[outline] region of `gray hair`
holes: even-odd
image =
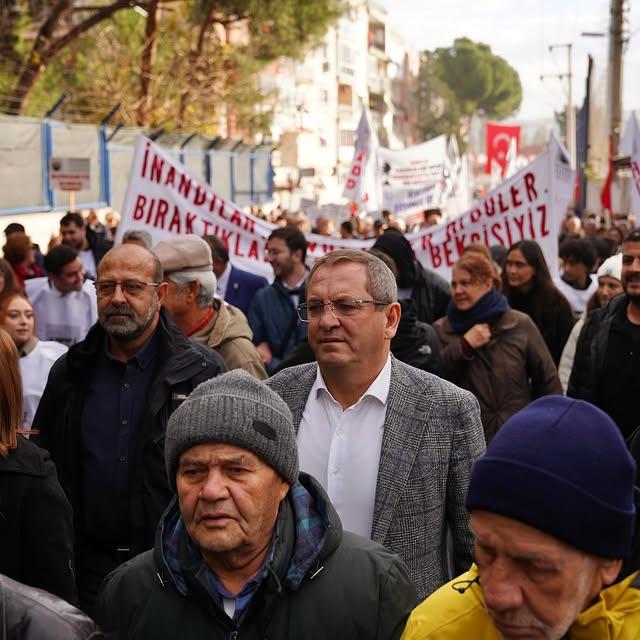
[[[373,299],[387,303],[397,302],[398,296],[398,289],[394,274],[381,259],[365,251],[349,249],[340,249],[329,253],[321,257],[314,263],[307,281],[307,289],[317,269],[327,266],[331,266],[343,262],[350,262],[366,265],[367,279],[366,289]]]
[[[198,308],[205,308],[212,305],[217,288],[217,281],[215,275],[212,271],[180,271],[167,274],[167,278],[180,290],[186,289],[191,282],[197,281],[200,285],[200,290],[195,302]]]
[[[147,249],[151,249],[153,242],[151,235],[146,231],[138,229],[132,229],[127,231],[123,235],[122,240],[122,244],[129,242],[136,242],[140,243]]]

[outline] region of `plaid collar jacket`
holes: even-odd
[[[450,580],[451,569],[456,575],[469,569],[472,562],[472,541],[465,501],[472,464],[486,450],[478,403],[473,395],[435,376],[407,365],[392,357],[392,370],[376,489],[372,538],[400,556],[407,565],[421,600]],[[316,377],[317,363],[312,363],[286,369],[269,379],[266,383],[283,398],[292,412],[296,431],[299,426],[310,391]],[[447,548],[447,534],[449,530],[454,544],[449,554]]]

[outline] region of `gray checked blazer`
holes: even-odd
[[[472,464],[486,449],[478,402],[473,395],[440,378],[405,364],[392,357],[392,370],[376,489],[372,533],[372,539],[400,555],[407,565],[419,597],[423,599],[449,580],[446,541],[447,525],[452,534],[456,575],[467,570],[472,562],[472,536],[469,528],[465,500]],[[316,377],[317,363],[312,363],[285,369],[265,382],[285,400],[291,410],[296,431],[299,427],[309,393]]]

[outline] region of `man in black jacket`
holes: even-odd
[[[68,212],[60,221],[60,233],[63,244],[70,246],[76,250],[83,265],[85,273],[89,279],[95,280],[99,263],[107,252],[113,246],[112,242],[99,235],[87,225],[80,213]]]
[[[216,353],[185,338],[161,307],[168,286],[162,283],[162,269],[155,255],[140,246],[128,244],[111,250],[100,264],[96,285],[99,321],[89,332],[85,340],[73,346],[53,367],[34,419],[34,429],[40,429],[36,442],[49,451],[57,468],[61,484],[73,508],[75,521],[77,575],[81,607],[90,612],[103,577],[124,561],[152,545],[156,525],[171,496],[164,472],[163,455],[165,429],[170,414],[199,383],[224,371],[224,364]]]
[[[312,477],[298,472],[298,457],[292,416],[285,402],[274,392],[239,368],[199,386],[172,416],[168,425],[165,452],[168,477],[178,493],[158,527],[155,549],[142,554],[113,573],[106,582],[98,603],[98,622],[116,638],[174,639],[178,629],[181,640],[243,638],[351,640],[355,638],[399,639],[416,595],[403,561],[378,544],[342,530],[340,520],[323,489]]]
[[[567,395],[589,401],[607,412],[617,424],[626,439],[640,423],[637,407],[637,399],[640,392],[640,229],[635,229],[625,240],[622,246],[622,268],[621,277],[624,294],[613,299],[606,307],[593,311],[587,319],[578,339],[575,357],[567,391]]]

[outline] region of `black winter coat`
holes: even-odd
[[[4,576],[0,576],[0,633],[3,640],[102,640],[104,636],[93,621],[76,608],[48,593],[16,582]]]
[[[574,361],[567,391],[568,396],[585,400],[597,406],[610,415],[626,439],[640,424],[640,416],[637,410],[637,393],[628,393],[630,385],[640,392],[640,380],[635,374],[638,369],[638,350],[625,330],[627,306],[629,302],[627,295],[620,295],[611,300],[605,307],[595,310],[588,316],[578,338]],[[614,343],[624,347],[620,353],[608,354]],[[615,331],[615,340],[610,339]],[[607,364],[608,359],[616,361]]]
[[[413,289],[412,298],[415,304],[417,316],[418,320],[432,325],[436,320],[446,315],[448,306],[450,299],[450,284],[434,271],[427,270],[416,260],[414,261],[415,273],[415,280],[413,284]]]
[[[48,453],[22,436],[18,436],[18,447],[9,451],[7,459],[0,458],[0,573],[28,585],[48,591],[70,602],[75,602],[77,598],[73,568],[73,527],[71,507],[57,479],[55,467]]]
[[[164,459],[164,444],[166,427],[170,415],[197,385],[225,371],[225,366],[220,356],[213,350],[184,337],[178,328],[165,311],[161,310],[157,331],[159,339],[157,364],[147,397],[140,400],[146,403],[146,410],[136,437],[132,457],[129,498],[132,549],[137,553],[152,546],[157,524],[172,496],[167,480]],[[57,467],[61,484],[74,510],[77,543],[82,544],[81,434],[80,429],[83,406],[99,351],[103,346],[106,332],[97,324],[92,327],[84,341],[72,346],[53,366],[34,419],[33,428],[41,430],[36,442],[49,451]]]
[[[178,591],[161,552],[161,526],[155,550],[144,553],[121,567],[108,577],[99,601],[97,619],[105,631],[117,630],[113,637],[124,640],[172,640],[178,637],[182,640],[262,639],[279,640],[387,640],[400,638],[408,616],[415,604],[416,595],[405,566],[399,557],[378,544],[351,533],[344,532],[338,516],[321,487],[309,476],[300,473],[300,480],[317,501],[323,503],[329,523],[328,531],[317,562],[293,589],[285,578],[295,540],[294,517],[289,495],[281,506],[277,524],[279,533],[269,575],[255,594],[238,629],[199,583],[189,582],[187,595],[183,595]]]

